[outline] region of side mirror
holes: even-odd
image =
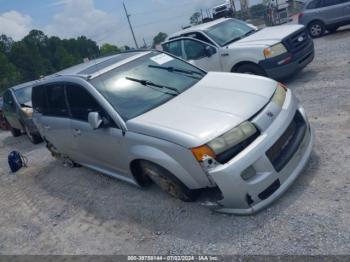
[[[213,56],[216,52],[215,48],[214,48],[210,46],[206,46],[205,49],[205,54],[208,58],[209,57]]]
[[[88,121],[90,125],[93,129],[97,129],[102,125],[103,121],[103,120],[99,113],[97,112],[90,112],[88,115]]]

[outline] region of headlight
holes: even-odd
[[[191,150],[195,157],[198,161],[202,161],[206,157],[208,156],[216,159],[216,156],[237,145],[238,145],[255,134],[257,131],[256,127],[252,123],[248,122],[244,122],[237,127],[227,132],[221,136],[213,140],[206,145],[196,148],[191,149]]]
[[[22,108],[22,112],[28,117],[32,117],[33,113],[33,109],[31,108]]]
[[[273,96],[271,101],[277,105],[281,107],[282,107],[285,101],[287,91],[287,87],[279,83]]]
[[[265,58],[270,58],[283,54],[287,52],[287,50],[283,44],[281,43],[279,43],[275,45],[264,49],[264,54]]]

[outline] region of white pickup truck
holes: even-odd
[[[291,75],[300,70],[310,63],[314,58],[314,46],[313,41],[309,36],[304,26],[298,25],[284,25],[272,27],[268,27],[260,30],[254,26],[239,20],[223,18],[186,29],[170,36],[167,41],[162,44],[163,50],[181,58],[207,71],[217,71],[247,73],[271,77],[277,79],[281,79]]]

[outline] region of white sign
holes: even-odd
[[[171,61],[174,60],[173,58],[165,54],[159,54],[161,55],[157,55],[151,58],[151,60],[152,60],[158,64],[161,65]]]

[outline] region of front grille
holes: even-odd
[[[285,39],[283,42],[289,51],[293,53],[296,53],[302,50],[303,49],[310,43],[311,39],[308,33],[305,29],[301,29],[303,30],[299,31],[296,33]],[[304,39],[301,41],[299,40]]]
[[[298,149],[305,135],[307,128],[306,122],[298,110],[291,123],[286,130],[282,135],[276,142],[266,153],[267,156],[271,162],[277,172],[280,172],[287,164],[294,155]]]
[[[264,200],[271,196],[272,194],[278,190],[281,184],[280,183],[279,179],[277,180],[262,192],[257,196],[262,200]]]

